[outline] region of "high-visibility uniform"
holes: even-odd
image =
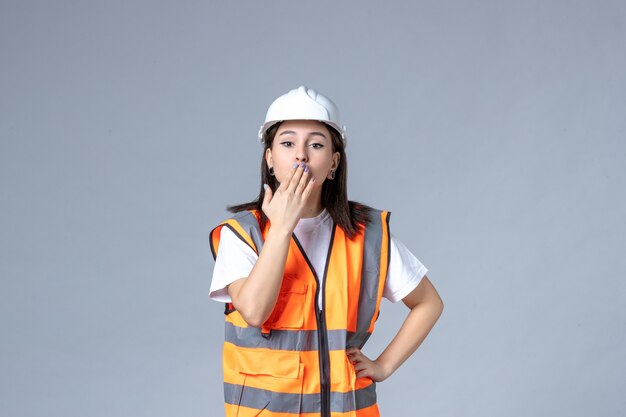
[[[358,379],[345,351],[349,347],[362,348],[371,334],[378,315],[389,262],[389,211],[372,210],[371,216],[372,221],[350,240],[336,224],[331,235],[322,288],[316,273],[296,237],[292,234],[279,295],[273,311],[261,328],[250,327],[231,303],[226,303],[225,338],[223,349],[224,397],[227,417],[274,416],[370,417],[379,416],[374,381],[367,377]],[[222,223],[210,232],[210,241],[213,257],[217,256],[221,227],[227,227],[259,254],[270,226],[261,231],[258,220],[260,215],[255,211],[242,211]],[[321,307],[318,301],[318,291],[323,293]]]

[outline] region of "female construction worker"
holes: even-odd
[[[301,86],[276,99],[269,108],[258,137],[264,147],[261,165],[261,188],[257,200],[228,208],[236,214],[211,231],[209,239],[215,263],[209,298],[225,303],[225,341],[223,347],[224,396],[226,416],[278,416],[367,417],[379,416],[374,383],[385,380],[418,348],[442,313],[443,303],[426,275],[427,270],[405,246],[389,233],[389,213],[347,200],[346,135],[336,105],[323,95]],[[393,302],[401,300],[410,310],[398,333],[378,358],[372,360],[360,351],[374,329],[382,296]]]

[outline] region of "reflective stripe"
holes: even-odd
[[[282,393],[234,384],[224,383],[224,399],[227,404],[239,405],[259,410],[266,409],[272,412],[299,413],[314,413],[320,411],[321,406],[319,393],[309,394]],[[370,385],[361,389],[344,393],[336,392],[331,392],[331,412],[344,413],[368,407],[376,403],[375,382]]]
[[[357,410],[369,407],[375,404],[377,400],[376,391],[376,383],[372,381],[372,384],[364,388],[354,391],[356,402],[356,408]]]
[[[249,211],[243,211],[235,214],[232,218],[227,220],[210,231],[209,236],[209,243],[213,258],[216,259],[217,251],[219,244],[221,228],[227,227],[240,239],[254,250],[258,255],[263,247],[264,241],[262,237],[261,230],[255,215]],[[247,234],[247,237],[241,234]]]
[[[358,311],[356,331],[347,342],[348,346],[362,348],[370,335],[368,332],[372,319],[376,311],[380,271],[380,256],[383,229],[382,224],[381,211],[376,210],[372,210],[371,215],[371,222],[365,227],[364,234],[364,244],[361,275],[361,282],[358,305]]]
[[[246,328],[237,326],[229,322],[225,322],[225,341],[240,347],[253,348],[266,348],[280,350],[314,351],[318,350],[318,337],[317,330],[278,330],[272,329],[267,339],[261,335],[261,329],[250,326]],[[346,341],[353,332],[348,332],[344,329],[328,330],[329,350],[346,350]]]
[[[245,210],[235,214],[233,217],[248,234],[251,238],[256,246],[256,251],[259,255],[263,246],[264,240],[261,233],[260,226],[256,217],[252,212]]]

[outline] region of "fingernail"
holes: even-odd
[[[312,177],[311,181],[314,182],[315,182],[316,178],[315,180],[315,177]]]
[[[297,168],[299,166],[298,163],[294,163],[293,168]]]
[[[309,171],[309,167],[307,166],[305,166],[304,171],[304,172],[308,172]]]
[[[266,192],[268,188],[268,184],[263,184],[263,187]]]
[[[302,163],[301,161],[300,166],[305,167],[305,163],[303,161]]]

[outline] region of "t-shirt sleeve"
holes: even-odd
[[[227,227],[222,227],[220,231],[220,241],[214,267],[211,284],[209,292],[209,298],[219,302],[230,302],[232,301],[227,291],[226,287],[231,283],[241,278],[247,277],[255,264],[258,256],[251,247],[243,241],[231,230]]]
[[[388,272],[383,293],[383,297],[387,298],[390,302],[395,303],[401,300],[418,286],[423,276],[427,273],[427,269],[410,251],[404,244],[391,235],[390,244],[390,256]]]

